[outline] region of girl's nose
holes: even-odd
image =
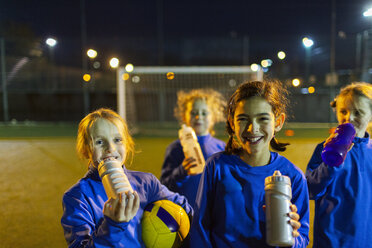
[[[115,151],[115,147],[114,144],[113,144],[110,142],[108,143],[106,148],[108,152],[110,152]]]

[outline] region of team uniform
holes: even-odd
[[[372,230],[371,226],[372,218],[372,144],[367,133],[364,138],[355,137],[353,141],[354,145],[351,150],[347,153],[344,163],[337,167],[329,167],[322,162],[321,155],[324,142],[318,144],[310,161],[307,167],[306,176],[308,183],[310,199],[315,200],[314,235],[314,247],[362,247],[371,247],[372,243]]]
[[[162,169],[162,174],[160,179],[161,183],[167,186],[171,190],[179,193],[187,198],[191,206],[194,206],[196,196],[201,175],[201,174],[196,175],[192,176],[188,175],[184,168],[183,169],[182,163],[185,158],[180,140],[176,140],[169,145],[166,150],[165,158]],[[197,136],[198,141],[205,159],[206,160],[213,154],[217,152],[223,151],[225,148],[225,143],[209,134],[204,136]]]
[[[63,208],[64,212],[61,221],[68,247],[145,247],[141,237],[141,226],[140,224],[144,209],[146,205],[157,200],[166,199],[181,205],[190,217],[193,212],[191,207],[187,202],[186,198],[170,191],[163,185],[159,181],[153,174],[128,170],[123,166],[124,171],[127,176],[134,191],[137,191],[140,199],[140,206],[137,213],[133,219],[128,222],[116,222],[103,215],[103,210],[104,204],[108,199],[96,168],[90,167],[86,175],[76,184],[66,191],[63,197]]]
[[[279,170],[281,174],[290,177],[292,185],[292,198],[291,202],[297,206],[300,219],[301,226],[298,230],[300,236],[296,238],[294,247],[306,247],[309,241],[308,235],[309,227],[309,206],[308,191],[305,176],[300,170],[284,157],[275,152],[271,152],[271,160],[268,165],[256,167],[252,167],[235,155],[227,155],[223,153],[217,153],[210,158],[200,180],[199,190],[194,208],[195,212],[190,235],[191,241],[191,247],[270,247],[266,244],[265,213],[262,206],[265,205],[265,193],[264,189],[265,177],[273,175],[275,170]]]

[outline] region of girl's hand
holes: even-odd
[[[115,198],[111,198],[105,203],[103,211],[103,214],[108,217],[114,221],[119,222],[129,222],[136,214],[139,208],[140,199],[139,198],[138,194],[135,190],[133,193],[128,192],[126,193],[119,194],[119,197]]]
[[[297,212],[297,208],[296,205],[292,204],[290,207],[291,211],[289,214],[290,220],[290,225],[292,226],[293,230],[292,234],[295,238],[299,236],[300,235],[298,231],[298,230],[301,226],[301,223],[297,220],[299,220],[299,216]]]
[[[190,169],[195,167],[197,166],[196,161],[196,159],[192,157],[187,157],[189,158],[185,158],[182,163],[183,168],[184,168],[188,175],[196,175],[196,173],[191,173]]]

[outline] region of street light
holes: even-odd
[[[302,42],[304,46],[306,51],[305,62],[305,79],[307,83],[309,80],[309,74],[311,54],[311,47],[312,47],[314,43],[313,40],[307,37],[304,37],[302,40]]]
[[[372,8],[367,9],[364,13],[363,11],[363,16],[367,17],[372,16]]]
[[[96,58],[97,54],[97,51],[93,49],[88,49],[87,52],[88,57],[92,59]]]
[[[285,52],[283,51],[279,51],[277,55],[280,60],[283,60],[286,56]]]
[[[114,57],[110,59],[109,63],[112,68],[118,68],[119,64],[119,59],[115,57]]]
[[[51,37],[47,38],[45,42],[47,45],[49,49],[49,57],[51,65],[50,74],[51,79],[52,83],[52,87],[55,88],[57,83],[56,80],[56,75],[54,65],[54,48],[57,44],[57,40],[54,38]]]

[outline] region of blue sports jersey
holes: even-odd
[[[186,198],[170,191],[152,174],[127,170],[124,165],[123,169],[134,191],[137,191],[140,198],[140,207],[135,217],[128,222],[118,223],[103,215],[103,210],[104,204],[108,199],[96,168],[91,167],[85,176],[67,191],[65,193],[63,197],[63,215],[61,221],[68,247],[145,247],[141,237],[141,219],[146,205],[157,200],[166,199],[170,200],[182,206],[190,216],[193,212],[191,207],[187,202]]]
[[[355,137],[353,141],[354,145],[351,150],[347,153],[344,163],[338,167],[329,167],[322,162],[321,155],[324,142],[318,144],[310,161],[307,168],[306,174],[309,189],[310,199],[315,200],[314,235],[314,247],[348,247],[359,248],[372,247],[372,230],[371,226],[372,220],[372,144],[368,134],[363,138]]]
[[[159,180],[171,190],[185,196],[192,207],[194,204],[201,175],[201,174],[191,176],[187,174],[182,165],[182,163],[185,157],[180,142],[180,140],[176,140],[168,146],[166,151],[165,158],[163,164],[161,178]],[[204,136],[198,136],[198,141],[205,159],[206,160],[213,154],[217,152],[223,151],[225,148],[225,143],[209,134]]]
[[[214,155],[209,159],[200,181],[199,189],[194,210],[195,210],[190,237],[192,247],[270,247],[266,244],[265,213],[262,206],[265,204],[265,193],[264,189],[265,179],[268,176],[272,176],[275,170],[279,170],[281,174],[290,177],[292,184],[292,198],[291,202],[297,206],[300,219],[301,226],[298,231],[301,235],[296,238],[294,247],[306,247],[309,241],[308,235],[309,227],[309,206],[308,191],[305,177],[301,170],[294,166],[290,161],[274,152],[271,152],[271,159],[270,163],[264,166],[253,167],[247,164],[236,155],[227,155],[223,153],[218,153]]]

